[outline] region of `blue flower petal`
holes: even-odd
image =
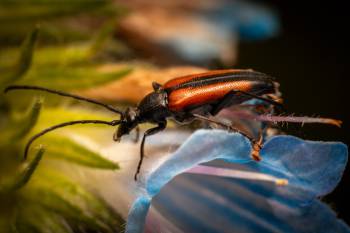
[[[303,206],[293,205],[289,203],[289,198],[283,195],[283,190],[286,187],[278,187],[267,183],[208,176],[188,174],[182,174],[173,180],[161,190],[161,192],[152,200],[152,208],[155,208],[162,216],[170,221],[183,232],[258,232],[350,232],[350,229],[341,221],[337,219],[335,213],[328,207],[315,199],[307,207]]]
[[[126,232],[143,232],[144,226],[145,217],[143,216],[146,216],[150,206],[151,201],[149,197],[145,195],[140,197],[135,200],[129,212],[127,226]]]
[[[192,135],[171,157],[157,168],[147,179],[142,193],[134,204],[129,213],[126,232],[142,232],[147,211],[152,197],[158,194],[153,201],[153,207],[185,232],[232,232],[232,228],[237,232],[318,232],[321,228],[329,232],[331,228],[338,230],[332,232],[348,232],[349,228],[345,224],[338,220],[332,211],[314,198],[332,190],[339,180],[344,169],[347,159],[347,147],[343,144],[305,141],[291,136],[279,136],[267,141],[261,152],[264,161],[257,163],[250,159],[251,146],[248,140],[239,134],[233,134],[219,130],[199,130]],[[236,169],[254,170],[289,180],[290,186],[280,187],[264,182],[231,179],[201,175],[186,174],[173,178],[198,164],[214,160],[219,158],[229,162]]]
[[[240,134],[234,134],[221,130],[199,130],[190,136],[190,137],[174,154],[151,174],[146,180],[145,191],[141,195],[134,203],[129,212],[127,224],[126,228],[126,232],[143,232],[139,229],[143,229],[145,219],[147,214],[144,210],[149,208],[149,202],[146,202],[159,192],[162,187],[177,175],[201,163],[207,162],[219,158],[229,158],[237,162],[245,162],[250,161],[250,153],[251,149],[250,142]]]
[[[233,134],[226,131],[218,130],[198,130],[166,161],[155,171],[148,178],[146,187],[149,194],[153,196],[159,192],[162,187],[177,175],[182,173],[198,164],[210,161],[218,158],[230,160],[232,162],[247,162],[251,160],[250,155],[251,148],[250,143],[246,138],[239,134]]]
[[[291,136],[277,136],[279,137],[274,137],[267,141],[260,153],[263,158],[262,162],[254,165],[256,169],[264,173],[276,175],[281,178],[281,174],[289,180],[290,186],[295,186],[303,190],[308,193],[309,197],[303,196],[304,202],[317,196],[321,196],[326,194],[333,190],[340,180],[346,165],[348,156],[347,146],[340,142],[317,142],[304,140]]]

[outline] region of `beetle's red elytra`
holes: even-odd
[[[166,89],[186,82],[200,79],[204,78],[213,77],[219,77],[222,75],[229,73],[235,73],[247,71],[253,71],[250,69],[245,70],[243,69],[227,69],[223,70],[211,70],[211,71],[194,74],[182,76],[180,77],[174,78],[166,82],[162,87]]]
[[[270,77],[264,74],[247,70],[229,70],[217,70],[199,74],[185,76],[173,79],[164,84],[162,88],[168,92],[168,106],[171,111],[183,111],[192,107],[215,102],[218,101],[231,91],[242,91],[257,95],[270,94],[278,94],[277,86]]]

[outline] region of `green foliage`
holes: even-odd
[[[80,66],[70,68],[64,67],[60,67],[52,68],[50,67],[38,69],[33,70],[26,75],[20,83],[29,83],[32,85],[37,85],[39,86],[45,84],[45,87],[58,89],[63,90],[68,90],[84,88],[88,88],[94,86],[101,85],[118,79],[123,77],[132,71],[130,68],[125,68],[121,70],[109,72],[103,72],[99,70],[97,66],[86,66],[88,67]],[[62,79],[68,80],[66,82],[62,82]]]
[[[13,123],[20,126],[18,130],[17,128],[14,133],[11,137],[9,137],[12,142],[21,139],[30,132],[30,130],[34,127],[37,122],[38,118],[39,117],[42,105],[42,101],[38,98],[33,104],[30,111],[22,117],[17,120]]]
[[[29,93],[19,92],[6,94],[0,93],[0,198],[0,231],[20,233],[31,233],[59,232],[66,233],[91,231],[96,232],[109,232],[122,231],[123,219],[95,194],[83,186],[78,180],[74,180],[66,174],[66,170],[89,170],[95,173],[108,170],[113,171],[119,169],[118,164],[107,159],[97,152],[92,150],[69,137],[69,129],[63,129],[46,135],[35,143],[30,151],[28,162],[23,160],[23,150],[26,142],[31,136],[49,126],[71,120],[86,119],[110,120],[112,116],[92,110],[86,110],[87,104],[62,107],[61,100],[52,105],[50,101],[46,101],[44,109],[42,98],[33,100],[33,92]],[[1,48],[0,59],[0,89],[15,83],[44,86],[62,90],[74,90],[88,88],[118,80],[132,71],[131,67],[108,70],[103,68],[110,61],[102,59],[95,59],[97,55],[103,53],[104,44],[110,42],[114,21],[109,21],[104,28],[90,41],[91,31],[65,29],[65,21],[76,14],[83,15],[93,14],[105,19],[111,16],[115,16],[118,9],[112,6],[109,0],[75,0],[64,3],[54,4],[50,1],[42,0],[1,1],[0,6],[0,41],[5,41],[9,38],[23,38],[21,49],[11,48]],[[86,40],[67,44],[53,45],[45,45],[48,35],[56,30],[69,41],[74,41],[75,37],[69,37],[71,32],[82,35]],[[45,43],[39,43],[37,47],[35,45],[38,39],[39,28],[34,25],[43,20],[53,23],[45,23],[40,25],[40,36]],[[78,133],[84,130],[82,126],[73,126],[74,131]],[[24,39],[24,33],[34,26],[34,30]],[[90,128],[103,129],[103,126],[92,126]],[[37,144],[43,145],[38,150]]]
[[[86,18],[93,16],[95,18],[101,20],[105,20],[106,18],[115,17],[122,14],[125,10],[118,7],[110,0],[61,0],[57,1],[43,0],[2,0],[0,3],[0,43],[3,42],[14,44],[18,44],[22,40],[28,32],[28,28],[32,28],[39,23],[41,24],[42,40],[46,42],[51,42],[85,40],[90,38],[91,32],[94,28],[93,25],[86,25]],[[73,20],[81,19],[80,31],[76,29],[76,22],[73,26],[69,23]]]
[[[70,107],[68,108],[63,106],[59,107],[51,107],[45,108],[45,110],[41,112],[38,122],[40,122],[40,125],[38,125],[34,128],[33,133],[40,132],[43,128],[71,120],[92,119],[98,119],[108,121],[112,120],[116,118],[116,116],[107,114],[103,111],[97,111],[96,109],[92,109],[84,108],[87,106],[92,106],[88,103],[84,103],[84,107]],[[73,130],[78,132],[82,129],[92,129],[92,131],[95,131],[95,128],[110,128],[109,126],[97,124],[92,124],[87,127],[83,127],[78,125],[66,128],[61,130]]]
[[[28,165],[23,168],[18,170],[17,174],[14,175],[10,181],[9,180],[5,180],[5,182],[0,183],[0,193],[8,193],[12,191],[14,191],[23,187],[28,182],[38,165],[43,155],[45,150],[41,147],[37,152],[36,156],[34,158]]]
[[[46,208],[51,212],[58,213],[68,222],[71,223],[71,227],[74,228],[79,224],[86,224],[84,228],[88,229],[99,230],[103,232],[114,232],[114,228],[121,225],[124,221],[120,218],[118,218],[116,214],[111,212],[111,211],[102,200],[98,198],[85,189],[80,185],[72,181],[59,173],[48,170],[40,169],[38,172],[39,175],[32,179],[30,188],[24,190],[26,194],[23,198],[28,202],[35,203]]]
[[[54,157],[59,159],[63,159],[68,161],[74,163],[89,167],[103,169],[110,169],[114,170],[119,168],[118,164],[110,161],[102,157],[97,153],[90,150],[83,146],[78,144],[72,140],[66,137],[56,136],[46,136],[42,141],[44,142],[41,144],[45,144],[50,157]]]
[[[27,233],[35,233],[40,232],[47,233],[51,232],[60,233],[73,233],[73,229],[69,225],[65,223],[65,221],[60,214],[52,211],[47,211],[47,209],[41,205],[30,203],[32,202],[28,202],[18,207],[19,210],[12,224],[12,233],[26,232]]]
[[[116,24],[114,20],[111,20],[104,25],[100,31],[100,33],[98,33],[92,41],[91,45],[89,49],[89,52],[91,56],[95,55],[101,50],[103,46],[110,37],[111,34],[113,33],[116,26],[115,24]]]
[[[18,177],[14,183],[12,189],[15,190],[19,189],[26,185],[29,180],[37,167],[40,161],[41,160],[45,150],[43,148],[39,148],[39,149],[36,155],[30,164],[23,169],[24,170],[20,172]]]
[[[23,42],[22,44],[22,48],[17,62],[15,63],[13,67],[2,67],[3,72],[0,81],[0,86],[4,86],[16,81],[20,78],[21,78],[24,73],[28,70],[31,64],[35,42],[36,42],[39,30],[38,28],[35,28],[27,37]],[[3,60],[7,60],[4,56]]]
[[[2,132],[3,132],[0,136],[0,146],[10,145],[26,136],[35,125],[39,116],[41,110],[42,102],[41,100],[37,99],[36,99],[32,105],[29,108],[26,114],[23,114],[19,116],[10,116],[8,120],[9,121],[6,125],[6,127],[2,128]],[[12,127],[14,126],[19,126],[17,127]]]

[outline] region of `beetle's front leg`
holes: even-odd
[[[136,182],[137,179],[137,175],[141,172],[140,171],[144,156],[144,146],[146,137],[153,135],[165,129],[167,124],[166,120],[159,122],[157,127],[149,129],[144,133],[141,143],[140,150],[140,158],[134,178]]]

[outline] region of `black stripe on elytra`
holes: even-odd
[[[194,79],[173,86],[165,89],[168,93],[177,90],[184,88],[195,87],[200,87],[212,84],[220,83],[224,83],[234,81],[260,81],[268,83],[270,82],[272,86],[273,79],[272,77],[262,73],[256,72],[246,71],[242,71],[244,72],[226,74],[220,75],[215,75],[211,76],[194,78]]]

